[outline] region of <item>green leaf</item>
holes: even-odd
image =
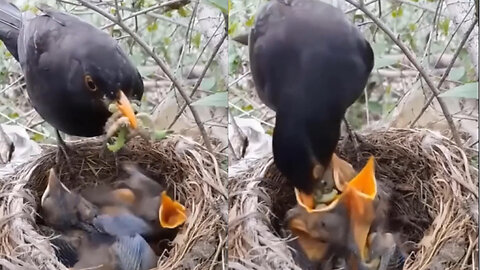
[[[36,142],[40,142],[44,140],[44,136],[40,134],[36,133],[34,133],[31,137],[32,140]]]
[[[250,27],[252,27],[254,23],[255,19],[255,16],[253,15],[245,22],[245,26]]]
[[[148,25],[147,27],[147,31],[150,32],[156,31],[158,29],[158,25],[156,21],[154,21],[154,22]]]
[[[381,115],[383,111],[383,107],[379,102],[375,101],[369,101],[368,104],[368,108],[370,112]]]
[[[374,69],[378,69],[392,65],[397,63],[398,59],[397,59],[390,57],[380,57],[376,59],[375,60]]]
[[[207,0],[210,4],[217,8],[221,10],[221,12],[228,15],[229,6],[228,4],[228,0]]]
[[[242,105],[242,110],[246,112],[250,111],[254,109],[252,105],[250,103],[249,105],[243,106]]]
[[[13,119],[20,117],[19,116],[19,114],[15,112],[8,114],[9,117]]]
[[[120,128],[120,129],[116,138],[114,138],[114,143],[112,144],[108,143],[107,146],[108,149],[112,152],[116,152],[120,150],[125,144],[126,140],[126,134],[127,128],[125,127]]]
[[[391,14],[393,18],[398,18],[402,16],[403,14],[403,9],[400,5],[398,8],[393,10]]]
[[[188,11],[183,7],[179,7],[177,11],[180,16],[183,17],[187,17],[188,15]]]
[[[465,71],[466,71],[464,67],[460,67],[456,68],[452,68],[448,76],[448,79],[451,80],[456,81],[460,81],[463,77],[465,75]]]
[[[236,21],[235,23],[231,23],[229,26],[228,30],[228,34],[231,35],[234,33],[235,33],[236,30],[238,25]]]
[[[231,11],[233,7],[233,4],[231,0],[228,0],[228,10]]]
[[[439,27],[441,31],[444,36],[448,36],[450,21],[447,17],[446,19],[445,19],[440,22],[439,23]]]
[[[192,42],[193,44],[196,48],[200,48],[201,39],[201,35],[200,33],[196,33],[192,38]]]
[[[216,83],[216,79],[213,77],[209,77],[207,78],[203,78],[202,83],[201,81],[200,88],[203,90],[208,91],[212,90]]]
[[[218,92],[214,94],[204,97],[192,103],[191,105],[196,106],[200,106],[219,107],[223,107],[227,108],[228,104],[228,92],[224,91],[222,92]]]
[[[169,45],[171,44],[171,38],[167,37],[164,37],[163,39],[163,43],[168,46]]]
[[[174,133],[174,131],[170,130],[156,130],[154,133],[154,138],[157,142],[158,141],[162,140],[168,137],[169,135]]]
[[[417,29],[417,25],[413,23],[410,23],[408,26],[409,30],[413,32],[414,31]]]
[[[478,99],[478,82],[473,82],[475,83],[468,83],[451,89],[439,95],[441,97],[448,97],[461,98]]]

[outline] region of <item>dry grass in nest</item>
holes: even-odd
[[[388,229],[399,232],[404,243],[403,248],[410,252],[404,269],[478,269],[478,219],[478,188],[477,169],[468,162],[475,152],[469,156],[448,139],[428,130],[392,129],[366,132],[360,136],[357,151],[350,140],[342,140],[338,148],[339,155],[351,163],[357,171],[364,165],[371,154],[376,157],[376,175],[379,183],[390,191],[390,209],[387,225]],[[286,211],[295,205],[293,189],[286,184],[286,180],[275,167],[271,158],[254,162],[237,175],[229,176],[230,207],[229,218],[229,265],[235,269],[299,269],[287,244],[292,236],[286,235],[282,225]]]
[[[186,206],[188,218],[171,244],[170,250],[162,255],[159,260],[158,269],[214,269],[226,264],[226,249],[225,251],[227,192],[224,184],[226,174],[220,170],[215,157],[199,145],[179,136],[173,136],[162,141],[151,144],[141,140],[132,140],[118,153],[116,158],[110,153],[103,159],[98,157],[103,143],[96,140],[86,140],[71,145],[78,152],[70,156],[74,176],[70,173],[65,164],[55,165],[55,148],[46,149],[43,155],[37,159],[19,166],[15,174],[0,180],[0,265],[7,269],[66,269],[57,259],[47,237],[42,235],[36,222],[40,197],[46,187],[47,173],[50,168],[55,166],[62,181],[69,188],[76,190],[98,183],[114,182],[120,172],[118,164],[124,161],[131,161],[139,165],[149,176],[158,181],[165,181],[169,187],[175,190],[172,194]]]

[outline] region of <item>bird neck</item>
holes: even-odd
[[[288,113],[277,111],[276,125],[273,136],[273,152],[275,162],[278,168],[287,178],[292,185],[304,192],[312,193],[315,181],[313,173],[313,169],[316,164],[320,164],[326,168],[329,164],[337,144],[339,138],[341,118],[331,116],[327,114],[310,114],[306,117],[296,112]]]

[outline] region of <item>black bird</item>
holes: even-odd
[[[143,94],[143,82],[138,71],[116,41],[106,33],[77,17],[42,6],[40,15],[35,15],[27,12],[22,14],[16,6],[4,0],[0,0],[0,38],[4,43],[9,51],[20,64],[25,76],[28,94],[33,106],[40,115],[56,129],[68,134],[77,136],[88,137],[103,135],[106,121],[111,115],[108,109],[108,104],[115,101],[119,111],[128,118],[131,127],[136,128],[137,124],[134,112],[128,99],[140,100]],[[65,144],[59,137],[60,143]]]
[[[263,102],[276,112],[276,124],[273,135],[273,151],[275,164],[281,172],[300,193],[300,197],[304,204],[313,208],[313,190],[321,180],[330,163],[339,139],[341,122],[347,109],[362,93],[374,64],[374,56],[371,47],[358,29],[348,21],[341,10],[317,0],[270,0],[260,11],[250,35],[249,46],[251,72],[258,94]]]

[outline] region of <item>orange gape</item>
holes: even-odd
[[[374,169],[374,158],[371,157],[366,165],[354,179],[348,183],[342,194],[343,199],[346,206],[349,211],[350,215],[351,226],[354,234],[355,241],[360,251],[360,255],[363,261],[365,259],[367,252],[366,247],[367,239],[371,224],[375,217],[373,202],[375,198],[377,190]]]
[[[345,205],[348,210],[348,215],[355,242],[359,249],[361,259],[365,260],[367,253],[366,244],[371,224],[375,217],[373,202],[377,192],[376,181],[374,171],[374,159],[372,156],[363,169],[349,182],[347,177],[354,175],[354,170],[348,163],[335,156],[332,159],[332,167],[336,185],[342,192],[340,195],[325,207],[320,209],[313,209],[304,204],[300,193],[296,189],[297,202],[306,210],[308,214],[331,211],[340,203]],[[294,235],[298,236],[298,240],[302,248],[310,260],[319,260],[325,253],[328,247],[327,243],[316,240],[300,218],[293,220],[288,224]]]
[[[167,195],[166,191],[163,191],[161,195],[161,204],[159,210],[159,215],[160,223],[163,228],[175,228],[181,225],[185,222],[187,217],[186,215],[186,211],[184,206],[178,202],[173,200]]]

